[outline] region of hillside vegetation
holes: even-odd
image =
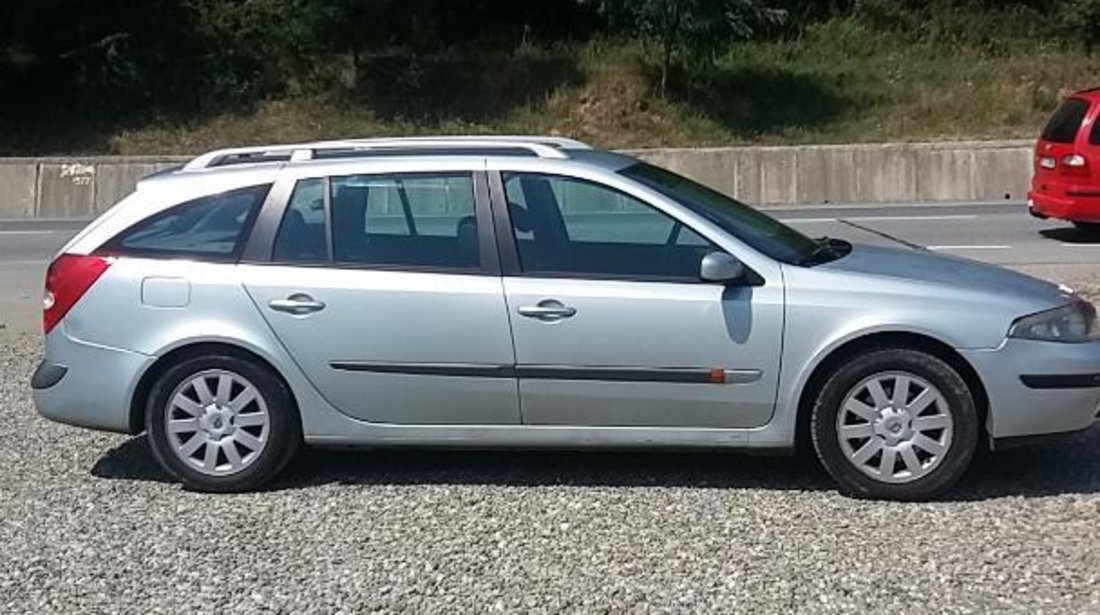
[[[66,45],[47,38],[27,41],[0,25],[0,53],[7,35],[7,54],[0,56],[0,154],[77,153],[149,154],[188,153],[224,145],[354,136],[465,133],[531,133],[568,135],[609,147],[635,147],[1032,137],[1063,94],[1098,82],[1100,58],[1092,53],[1092,23],[1100,23],[1100,2],[938,0],[734,2],[744,12],[745,24],[706,24],[707,6],[732,10],[729,2],[645,0],[624,10],[617,1],[538,0],[473,24],[438,2],[409,0],[401,6],[430,5],[439,11],[394,12],[397,3],[347,0],[151,0],[141,15],[83,28],[86,48],[57,52]],[[662,27],[669,13],[639,14],[635,6],[651,4],[687,11],[695,21],[681,21],[671,50]],[[188,18],[197,32],[145,32],[156,16],[173,10]],[[50,21],[36,12],[57,0],[24,6],[23,19]],[[360,31],[349,26],[397,19],[389,31],[379,25]],[[471,2],[485,10],[501,2]]]

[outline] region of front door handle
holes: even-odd
[[[578,312],[575,308],[567,306],[556,300],[549,299],[541,301],[535,306],[520,306],[517,311],[521,316],[547,321],[555,321],[573,317]]]
[[[269,302],[269,307],[273,310],[294,315],[305,315],[322,310],[327,306],[324,302],[315,300],[307,294],[301,293],[295,293],[284,299],[276,299]]]

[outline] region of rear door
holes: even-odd
[[[244,282],[260,311],[295,360],[326,399],[344,413],[366,421],[405,424],[514,424],[519,422],[517,383],[513,375],[514,355],[491,226],[485,175],[467,163],[456,162],[428,171],[412,173],[375,167],[370,170],[326,177],[302,177],[295,180],[285,212],[266,213],[267,230],[258,229],[256,241],[266,245],[259,258],[240,265]]]
[[[746,284],[729,286],[699,281],[700,262],[707,253],[723,249],[637,195],[590,178],[507,171],[493,177],[497,219],[504,222],[500,240],[505,270],[505,287],[515,343],[523,420],[527,424],[555,425],[749,428],[765,425],[772,416],[780,367],[783,315],[783,285],[777,270]]]
[[[1036,147],[1033,189],[1041,195],[1060,198],[1070,197],[1079,185],[1089,183],[1093,167],[1100,163],[1096,156],[1089,156],[1090,150],[1095,149],[1089,142],[1095,115],[1088,100],[1077,97],[1069,97],[1059,106],[1044,128]]]

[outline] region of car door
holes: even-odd
[[[630,426],[749,428],[765,425],[772,416],[780,367],[783,308],[782,281],[749,273],[741,283],[726,285],[700,282],[699,265],[706,253],[722,249],[677,219],[628,191],[582,177],[506,171],[494,177],[495,214],[507,229],[499,229],[505,273],[504,284],[514,338],[523,422],[535,425]]]
[[[405,424],[514,424],[519,422],[517,383],[513,375],[514,355],[493,237],[484,173],[461,165],[450,170],[425,172],[369,171],[330,177],[305,177],[298,179],[270,241],[269,258],[240,265],[244,284],[273,331],[321,394],[340,411],[365,421]]]

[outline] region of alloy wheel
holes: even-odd
[[[837,435],[842,452],[852,465],[875,480],[895,484],[909,483],[928,475],[941,464],[950,448],[954,429],[954,420],[943,394],[930,382],[912,373],[893,371],[871,375],[858,383],[846,394],[837,417]]]
[[[224,476],[237,473],[249,467],[259,458],[269,439],[270,416],[266,402],[255,385],[239,374],[223,369],[209,369],[196,374],[183,381],[169,397],[165,415],[165,425],[171,450],[181,460],[194,470],[209,476]]]

